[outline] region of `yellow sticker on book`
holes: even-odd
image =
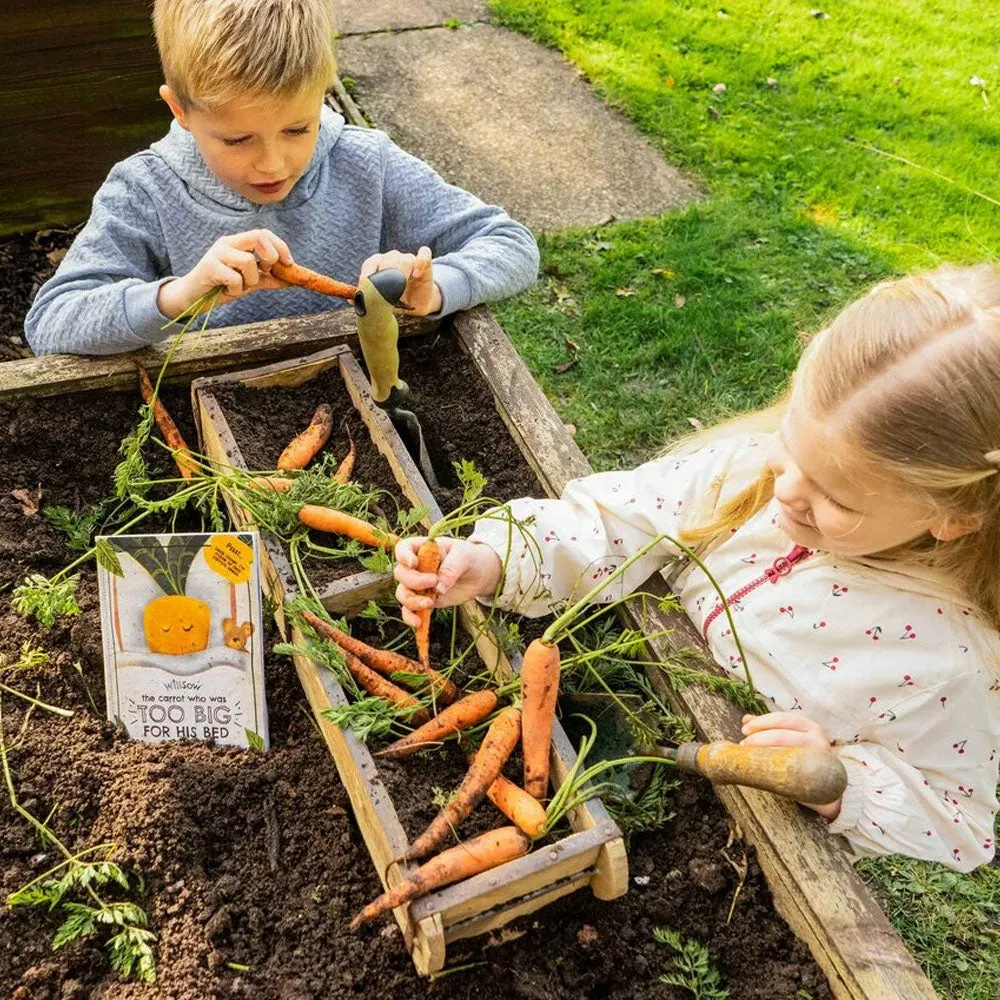
[[[233,583],[245,583],[250,579],[253,557],[252,547],[235,536],[229,535],[218,535],[213,537],[205,549],[205,558],[209,567],[220,576]]]

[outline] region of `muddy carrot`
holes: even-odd
[[[437,701],[448,706],[459,697],[460,692],[453,682],[432,668],[424,666],[416,661],[395,652],[375,648],[342,631],[310,612],[305,611],[302,616],[315,630],[344,650],[353,654],[369,667],[388,677],[398,674],[418,674],[425,677]]]
[[[374,756],[400,759],[441,742],[450,736],[480,722],[492,713],[497,705],[497,696],[492,690],[482,690],[465,696],[439,713],[429,722],[380,751]]]
[[[518,741],[521,731],[521,712],[516,708],[508,708],[499,714],[490,726],[473,762],[451,800],[404,854],[401,860],[411,862],[425,858],[434,853],[448,836],[483,798],[499,774]]]
[[[440,565],[441,555],[439,545],[434,539],[428,538],[423,541],[418,550],[417,557],[417,572],[436,575]],[[429,633],[432,609],[426,608],[417,612],[420,621],[415,631],[416,643],[420,661],[426,665],[429,661]],[[423,592],[425,596],[433,597],[433,590]]]
[[[323,294],[353,301],[358,289],[355,286],[340,282],[313,270],[298,264],[285,264],[278,262],[271,266],[270,273],[281,280],[293,285],[311,290]]]
[[[278,470],[292,470],[305,468],[326,443],[330,436],[333,424],[333,416],[331,407],[325,403],[317,407],[308,427],[291,441],[278,459],[277,466]]]
[[[174,453],[174,458],[181,476],[189,479],[197,469],[197,465],[191,457],[191,453],[179,430],[158,395],[154,398],[154,389],[147,371],[139,364],[135,363],[138,374],[140,390],[144,402],[152,407],[155,421],[167,444]]]
[[[255,477],[249,480],[249,483],[253,488],[271,490],[277,492],[287,492],[293,488],[294,480],[287,478],[262,476],[264,477]]]
[[[354,930],[401,905],[426,895],[436,889],[466,879],[524,855],[530,850],[530,840],[517,827],[509,826],[487,832],[449,849],[422,865],[408,878],[366,906],[351,922],[350,929]]]
[[[300,510],[298,516],[299,521],[308,527],[329,533],[344,535],[370,546],[392,549],[398,541],[398,537],[390,532],[383,532],[364,521],[345,512],[322,506],[306,504]]]
[[[349,449],[347,454],[341,462],[333,476],[334,480],[342,484],[346,484],[350,480],[354,467],[356,459],[356,449],[354,441],[348,427],[347,431],[349,442]]]
[[[546,830],[547,822],[545,809],[537,799],[500,774],[488,789],[487,796],[501,812],[526,834],[533,839],[540,837]]]
[[[558,694],[560,673],[559,646],[536,639],[531,642],[524,656],[520,676],[522,720],[522,738],[524,765],[524,789],[538,800],[546,796],[548,788],[551,734]]]
[[[384,698],[405,714],[408,721],[420,726],[428,720],[428,713],[420,707],[417,699],[362,663],[358,658],[345,651],[343,655],[347,669],[358,685],[370,694]]]

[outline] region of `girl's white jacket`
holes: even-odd
[[[1000,635],[968,608],[953,587],[926,571],[798,549],[778,527],[774,501],[703,558],[729,600],[756,688],[779,710],[801,712],[818,723],[833,742],[850,776],[840,813],[829,829],[846,837],[856,856],[900,853],[969,871],[993,858],[1000,733]],[[707,520],[714,506],[748,486],[762,470],[769,438],[741,436],[681,457],[668,455],[631,471],[600,473],[568,483],[560,500],[522,499],[509,504],[516,519],[527,522],[532,544],[502,519],[480,519],[472,538],[493,548],[507,565],[498,607],[533,616],[549,613],[551,603],[581,596],[657,534],[679,534]],[[698,568],[686,565],[672,584],[689,617],[706,637],[715,659],[736,678],[744,676],[735,643],[713,586]],[[666,542],[632,566],[603,596],[608,601],[638,589],[653,572],[677,573],[679,550]]]

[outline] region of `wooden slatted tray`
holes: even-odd
[[[482,934],[540,908],[574,890],[587,886],[601,899],[613,899],[627,890],[627,861],[622,835],[598,798],[580,805],[569,817],[572,832],[553,843],[544,843],[525,856],[396,910],[395,915],[418,971],[426,975],[444,967],[448,943]],[[384,413],[371,401],[369,384],[349,348],[338,346],[315,354],[240,373],[197,380],[191,386],[202,452],[216,464],[246,469],[246,462],[215,391],[234,382],[258,388],[299,386],[336,366],[376,446],[388,461],[404,494],[416,506],[427,508],[429,522],[441,518],[441,511]],[[327,720],[325,712],[348,701],[334,674],[300,654],[293,661],[319,727],[335,761],[377,872],[387,889],[406,877],[409,869],[392,863],[408,847],[408,839],[368,747],[352,733]],[[283,614],[283,604],[295,591],[291,568],[281,542],[265,533],[263,579],[283,635],[298,646],[304,639]],[[498,644],[492,625],[476,602],[459,607],[460,625],[474,639],[479,656],[499,684],[513,677],[513,668]],[[320,593],[325,607],[337,613],[347,613],[386,593],[391,578],[363,571],[333,582]],[[558,788],[577,756],[558,722],[552,735],[552,781]],[[241,525],[249,524],[248,514],[227,498],[232,517]]]

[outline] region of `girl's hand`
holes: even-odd
[[[403,538],[396,544],[394,575],[398,582],[396,597],[402,607],[402,619],[413,628],[419,626],[419,619],[415,612],[432,607],[445,607],[455,605],[480,596],[492,596],[501,578],[502,565],[498,556],[488,546],[460,539],[437,538],[442,556],[437,575],[417,572],[417,552],[424,537]],[[420,592],[434,589],[433,598]]]
[[[162,314],[171,319],[176,318],[206,293],[219,286],[225,288],[218,300],[219,304],[231,301],[255,290],[287,287],[285,283],[270,275],[270,266],[279,261],[289,264],[294,262],[286,243],[270,231],[261,229],[219,238],[188,274],[163,284],[158,291],[157,304]]]
[[[743,745],[754,746],[820,748],[830,750],[831,742],[819,724],[797,712],[774,712],[758,716],[744,715],[742,721]],[[825,805],[801,803],[832,822],[840,814],[841,800]]]
[[[361,270],[360,279],[368,278],[377,271],[389,268],[397,268],[407,277],[407,283],[398,307],[413,315],[423,316],[438,312],[442,307],[442,298],[440,290],[433,279],[432,253],[429,247],[423,245],[416,255],[400,252],[395,250],[369,257],[364,263]]]

